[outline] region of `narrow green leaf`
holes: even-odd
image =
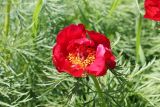
[[[114,11],[117,7],[119,3],[121,0],[114,0],[112,4],[109,12],[109,16],[111,16]]]
[[[33,25],[32,30],[34,35],[33,36],[35,37],[37,33],[38,27],[38,17],[40,13],[43,3],[43,0],[38,0],[38,1],[34,10],[32,20]]]
[[[7,103],[0,101],[0,103],[1,107],[15,107],[13,106],[12,106]]]
[[[138,63],[140,59],[140,55],[139,52],[140,54],[140,50],[141,42],[140,44],[141,41],[140,40],[142,27],[142,17],[140,13],[136,21],[136,31],[135,29],[136,33],[136,62]]]
[[[5,36],[9,36],[8,35],[10,24],[10,16],[11,4],[11,0],[7,0],[6,10],[5,17],[4,30]]]

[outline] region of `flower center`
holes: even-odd
[[[68,57],[67,57],[69,61],[73,64],[78,65],[82,68],[84,68],[91,64],[95,59],[95,52],[93,51],[91,52],[89,52],[87,56],[84,56],[79,53],[75,54],[76,53],[69,53]]]

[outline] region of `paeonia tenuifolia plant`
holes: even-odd
[[[156,21],[160,21],[160,0],[145,0],[144,4],[145,12],[144,18],[145,18]]]
[[[107,69],[111,69],[115,68],[116,62],[115,63],[115,58],[111,51],[111,47],[109,39],[103,34],[93,31],[86,30],[83,24],[79,24],[77,25],[71,24],[63,29],[59,32],[56,38],[56,43],[53,48],[53,57],[52,55],[53,62],[56,68],[59,72],[65,72],[75,77],[83,77],[88,75],[97,76],[102,76],[106,74]]]

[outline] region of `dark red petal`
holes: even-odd
[[[110,46],[110,42],[108,38],[104,35],[94,31],[87,31],[89,38],[94,41],[97,45],[100,44],[102,44],[106,47],[110,49],[111,47]]]
[[[160,21],[160,0],[145,0],[144,6],[145,8],[145,12],[146,10],[144,17],[145,18],[147,18],[151,20]]]
[[[65,66],[62,66],[65,62],[65,56],[60,45],[56,44],[53,48],[52,53],[52,60],[55,66],[59,72],[63,72],[63,67]],[[66,65],[67,64],[65,64],[65,65]]]
[[[84,46],[89,47],[94,47],[95,45],[93,41],[86,38],[80,38],[82,39],[78,39],[70,41],[67,47],[67,51],[70,51],[74,49],[75,51],[74,47],[75,49],[78,44],[80,47],[80,45],[84,47]]]
[[[65,71],[66,72],[75,77],[82,77],[84,72],[83,68],[82,70],[80,66],[76,65],[72,65],[69,67],[70,68]]]
[[[155,16],[153,17],[149,16],[151,15],[145,14],[144,17],[145,18],[156,21],[160,21],[160,13]]]
[[[61,46],[56,44],[53,48],[53,52],[52,56],[53,54],[52,59],[54,64],[56,68],[59,72],[66,72],[70,74],[75,77],[81,77],[83,73],[83,69],[80,69],[80,67],[73,65],[68,61],[63,53],[62,48]]]
[[[103,45],[101,44],[99,44],[96,51],[96,58],[94,62],[89,66],[86,68],[86,69],[89,75],[90,74],[96,76],[102,76],[106,74],[106,70],[107,70],[105,62],[105,53],[106,51]]]
[[[106,64],[109,69],[114,69],[116,65],[115,58],[110,49],[106,48],[105,58],[106,60]]]
[[[74,39],[78,39],[84,37],[85,37],[85,32],[86,34],[85,28],[83,24],[80,24],[76,25],[72,24],[68,26],[61,30],[58,34],[56,40],[57,44],[59,44],[65,47],[68,43],[70,41]]]

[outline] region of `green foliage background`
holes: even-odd
[[[98,96],[93,82],[90,77],[84,78],[74,78],[67,74],[63,73],[62,74],[58,73],[52,64],[52,47],[55,42],[55,38],[58,32],[64,27],[72,23],[76,24],[81,23],[85,24],[87,29],[94,30],[105,34],[112,41],[112,50],[116,57],[117,65],[116,69],[107,71],[108,73],[103,77],[98,78],[105,97],[106,105],[108,107],[160,107],[160,30],[158,30],[160,23],[149,20],[143,18],[144,10],[143,3],[144,5],[144,0],[68,0],[0,0],[0,107],[77,107],[99,107],[101,102]]]

